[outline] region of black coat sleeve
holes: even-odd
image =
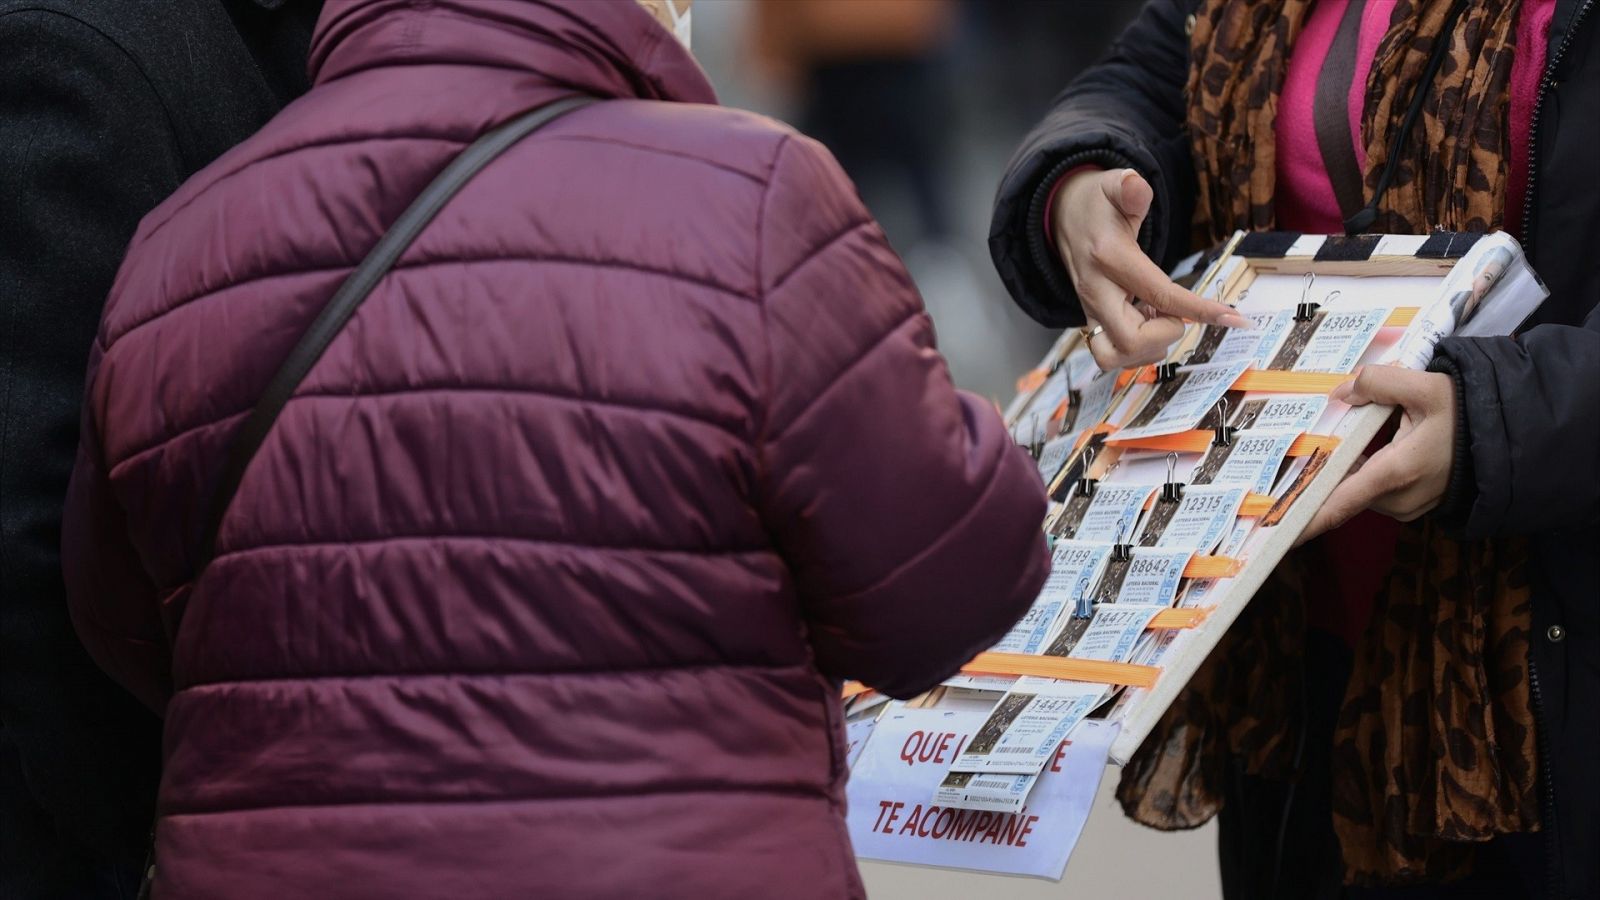
[[[22,756],[31,793],[65,829],[104,854],[138,865],[148,827],[159,763],[159,720],[96,668],[75,636],[66,608],[59,553],[62,506],[76,451],[85,365],[106,296],[128,241],[141,217],[180,184],[182,167],[164,108],[136,64],[113,42],[80,19],[35,9],[0,14],[0,235],[0,677],[0,721]]]
[[[1151,0],[1103,59],[1074,80],[1058,98],[1045,118],[1025,139],[1011,160],[998,191],[989,238],[990,253],[1005,286],[1022,309],[1045,326],[1063,327],[1084,325],[1084,316],[1063,265],[1045,235],[1045,210],[1052,187],[1062,174],[1079,165],[1135,169],[1152,185],[1155,201],[1140,233],[1140,243],[1150,257],[1168,269],[1186,253],[1195,192],[1193,164],[1184,125],[1186,114],[1184,93],[1189,57],[1186,21],[1196,5],[1192,0]]]
[[[1600,526],[1600,305],[1595,306],[1582,326],[1545,324],[1516,337],[1450,338],[1440,341],[1432,368],[1454,375],[1459,393],[1457,457],[1451,491],[1440,511],[1445,524],[1468,539]]]

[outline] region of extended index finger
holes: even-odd
[[[1206,300],[1175,283],[1133,243],[1116,246],[1102,262],[1106,275],[1133,295],[1145,301],[1163,314],[1230,327],[1247,327],[1249,322],[1225,304]]]

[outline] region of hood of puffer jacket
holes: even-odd
[[[324,8],[313,35],[308,66],[313,84],[320,85],[360,71],[387,66],[429,64],[463,64],[525,70],[552,85],[607,98],[633,98],[716,104],[714,89],[688,49],[634,0],[502,0],[492,3],[481,0],[330,0]]]

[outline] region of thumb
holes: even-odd
[[[1355,380],[1341,385],[1330,396],[1334,399],[1355,406],[1361,406],[1373,403],[1411,408],[1423,393],[1430,377],[1427,373],[1389,365],[1368,365],[1362,369]]]
[[[1108,173],[1103,183],[1106,196],[1135,230],[1141,225],[1153,202],[1153,190],[1146,180],[1134,169],[1124,169]]]

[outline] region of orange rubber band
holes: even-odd
[[[1048,370],[1042,367],[1033,369],[1018,378],[1015,386],[1018,394],[1028,393],[1041,387],[1048,378]]]
[[[1216,434],[1212,429],[1197,429],[1174,434],[1124,440],[1112,437],[1107,440],[1108,446],[1119,447],[1127,449],[1189,453],[1204,453],[1209,449]],[[1339,445],[1339,438],[1332,436],[1306,433],[1295,439],[1288,451],[1288,456],[1295,457],[1309,456],[1318,451],[1330,451]]]
[[[1146,627],[1155,630],[1169,630],[1190,629],[1198,626],[1209,615],[1209,610],[1202,608],[1174,608],[1161,611],[1152,618]]]
[[[1182,572],[1182,577],[1194,579],[1228,578],[1236,575],[1243,569],[1243,561],[1229,557],[1195,555]]]
[[[1244,371],[1231,387],[1233,391],[1315,394],[1327,394],[1345,382],[1355,380],[1356,374],[1258,370]]]
[[[1031,676],[1077,681],[1147,687],[1154,686],[1161,670],[1157,667],[1142,665],[1039,655],[995,652],[991,651],[980,654],[962,668],[962,672],[968,674],[999,676]]]

